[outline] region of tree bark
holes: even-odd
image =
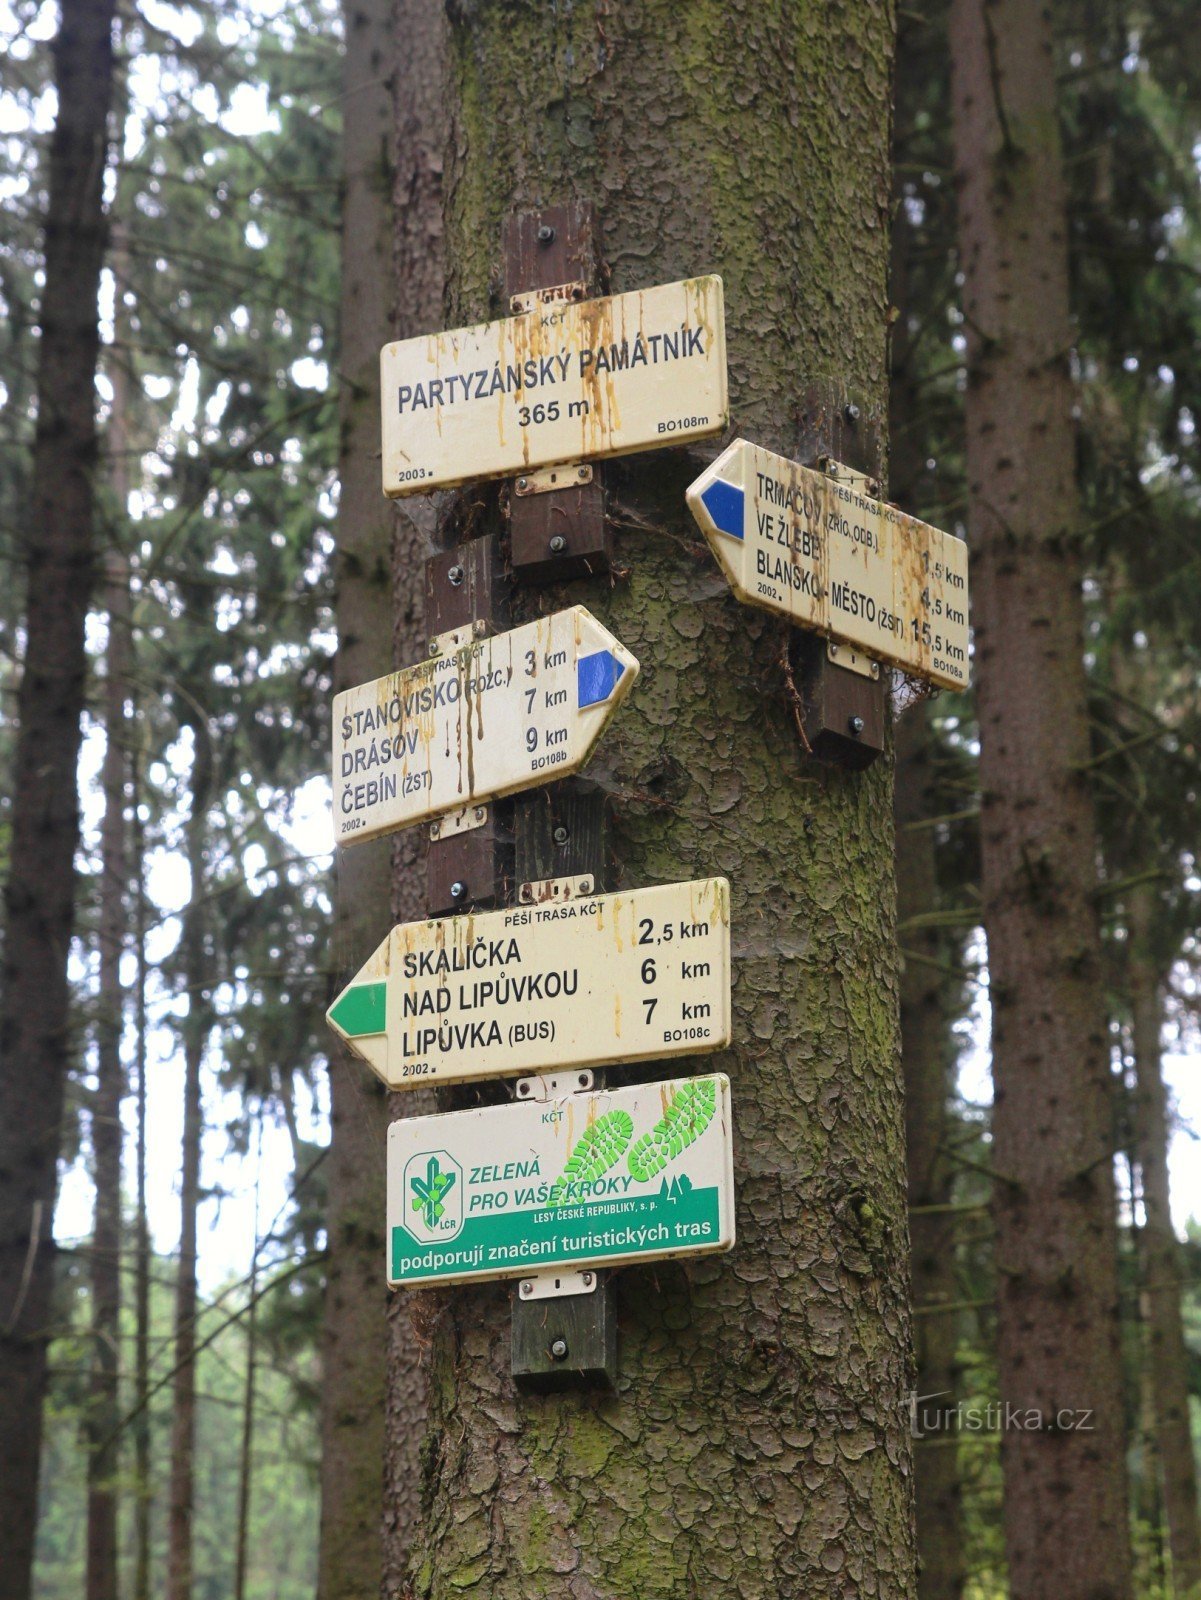
[[[617,854],[628,885],[726,872],[733,890],[735,1047],[709,1062],[733,1077],[739,1241],[730,1257],[619,1275],[620,1369],[616,1394],[534,1397],[515,1392],[509,1373],[509,1286],[472,1286],[436,1298],[422,1535],[412,1569],[416,1596],[488,1595],[490,1600],[736,1594],[751,1599],[914,1593],[909,1440],[904,1402],[909,1354],[902,1100],[898,1057],[890,763],[857,776],[816,768],[801,751],[780,671],[786,628],[737,604],[698,547],[682,498],[702,454],[662,451],[610,468],[613,522],[624,532],[617,581],[573,584],[569,599],[585,602],[642,661],[642,676],[590,770],[614,795]],[[447,175],[448,320],[455,325],[498,314],[502,225],[510,209],[577,198],[596,200],[615,292],[714,270],[724,275],[735,429],[787,454],[800,451],[797,388],[825,377],[848,385],[879,418],[884,394],[891,26],[888,8],[771,3],[737,9],[707,1],[610,0],[557,9],[484,3],[451,6],[451,161]]]
[[[959,1300],[955,1271],[955,1215],[930,1208],[948,1205],[953,1193],[953,1169],[944,1152],[955,1056],[944,998],[946,979],[939,969],[944,953],[935,930],[912,929],[902,935],[901,1032],[904,1076],[913,1305],[925,1310]],[[911,1415],[919,1438],[915,1446],[915,1478],[920,1600],[959,1600],[965,1583],[959,1462],[953,1437],[930,1420],[952,1409],[959,1395],[958,1326],[954,1314],[920,1315],[915,1321],[916,1395]],[[934,815],[928,754],[931,734],[920,702],[901,716],[896,729],[897,906],[899,922],[937,909],[938,897],[933,828],[905,829]],[[921,1437],[934,1441],[923,1449]]]
[[[1181,1312],[1181,1266],[1178,1242],[1172,1225],[1167,1157],[1170,1130],[1167,1097],[1161,1069],[1162,976],[1154,955],[1157,908],[1154,888],[1146,883],[1130,890],[1127,910],[1130,940],[1128,978],[1136,1078],[1134,1117],[1135,1156],[1140,1170],[1144,1218],[1140,1235],[1143,1288],[1142,1301],[1148,1336],[1147,1360],[1154,1411],[1156,1439],[1171,1555],[1173,1593],[1191,1599],[1201,1591],[1201,1533],[1198,1525],[1197,1478],[1190,1423],[1187,1354]]]
[[[1027,1600],[1126,1596],[1131,1585],[1116,1265],[1111,1084],[1096,902],[1096,834],[1084,763],[1088,750],[1079,532],[1073,433],[1065,203],[1049,16],[1040,0],[953,0],[951,26],[954,119],[968,369],[966,420],[982,793],[982,885],[993,1013],[994,1137],[999,1399],[1012,1410],[1002,1436],[1006,1543],[1011,1591]]]
[[[443,0],[394,0],[392,27],[403,48],[395,52],[392,84],[395,146],[393,193],[393,338],[435,329],[441,325],[444,281],[443,222],[443,162],[447,133],[447,32]],[[407,1590],[406,1574],[420,1519],[421,1461],[427,1438],[428,1376],[424,1340],[415,1337],[411,1296],[392,1295],[387,1312],[387,1381],[384,1452],[384,1600],[398,1600]],[[425,656],[424,566],[435,545],[436,497],[416,496],[393,509],[391,634],[394,661],[405,666]],[[424,831],[416,828],[398,835],[392,842],[391,913],[395,921],[420,920],[427,912]],[[389,1095],[388,1118],[427,1114],[435,1109],[433,1093]]]
[[[393,519],[381,493],[379,463],[378,366],[380,348],[390,336],[391,185],[393,152],[387,0],[348,0],[344,3],[342,266],[340,352],[340,482],[336,609],[339,643],[334,672],[337,691],[392,669],[390,545]],[[383,1440],[385,1401],[384,1173],[386,1113],[384,1088],[346,1050],[335,1047],[330,1060],[329,1250],[323,1335],[321,1505],[318,1586],[319,1600],[345,1600],[380,1593],[383,1573]],[[389,927],[388,847],[377,841],[336,855],[335,989],[353,976]]]
[[[79,832],[77,777],[85,687],[85,624],[93,577],[93,480],[96,464],[95,377],[99,345],[97,296],[106,238],[102,194],[112,90],[114,0],[62,0],[61,24],[54,48],[58,111],[50,149],[31,513],[22,551],[28,574],[25,657],[19,695],[0,1013],[0,1371],[0,1439],[0,1526],[6,1531],[0,1579],[1,1600],[27,1600],[32,1578],[49,1316],[54,1274],[52,1227],[66,1073],[71,1057],[67,966],[75,902],[74,854]]]
[[[133,1424],[135,1467],[135,1547],[134,1600],[150,1600],[150,1514],[153,1492],[150,1469],[149,1360],[150,1318],[150,1246],[147,1205],[147,1086],[146,1073],[148,1046],[145,857],[143,828],[139,813],[141,763],[135,750],[132,760],[132,811],[135,860],[136,1018],[135,1068],[137,1077],[136,1112],[135,1350],[134,1390],[137,1411]]]
[[[209,724],[190,697],[181,696],[180,722],[192,729],[191,811],[187,826],[187,851],[190,875],[190,901],[183,918],[182,949],[188,1008],[183,1028],[185,1070],[181,1181],[181,1229],[176,1297],[170,1481],[168,1519],[167,1600],[191,1600],[196,1378],[194,1358],[196,1342],[197,1288],[197,1215],[199,1206],[203,1123],[201,1073],[209,1030],[205,897],[208,807],[213,777],[213,756]]]

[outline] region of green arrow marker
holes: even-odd
[[[386,982],[380,981],[349,986],[338,998],[328,1012],[328,1018],[349,1038],[385,1033],[386,1029]]]

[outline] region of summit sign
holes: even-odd
[[[622,455],[719,434],[726,426],[728,411],[722,279],[711,275],[604,298],[545,302],[514,317],[389,344],[381,352],[383,489],[395,498],[452,486],[471,480],[530,472],[545,466]]]

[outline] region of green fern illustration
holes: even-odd
[[[691,1145],[705,1131],[717,1110],[717,1082],[711,1078],[687,1082],[676,1091],[664,1116],[649,1133],[640,1138],[629,1152],[627,1162],[631,1174],[639,1181],[648,1181]]]
[[[547,1203],[552,1206],[564,1204],[568,1185],[590,1182],[606,1173],[620,1158],[628,1146],[633,1130],[632,1117],[618,1108],[598,1118],[578,1140],[563,1172],[553,1185]]]

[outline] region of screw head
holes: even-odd
[[[555,229],[550,225],[543,223],[537,228],[537,239],[540,244],[547,245],[554,241],[556,236]]]
[[[860,409],[858,405],[851,403],[844,407],[844,418],[852,425],[858,421],[860,417]]]
[[[550,1353],[553,1359],[558,1360],[562,1360],[566,1358],[568,1354],[568,1346],[566,1341],[563,1337],[558,1337],[552,1341],[550,1348]]]
[[[555,845],[560,846],[566,845],[570,837],[568,829],[564,825],[559,825],[554,828],[552,836]]]
[[[519,491],[524,491],[528,486],[528,479],[524,477],[519,477],[517,480],[517,487]]]
[[[530,1091],[528,1083],[522,1082],[518,1084],[517,1093],[518,1091],[519,1096],[528,1096]]]
[[[567,546],[567,540],[562,534],[556,534],[549,540],[549,550],[554,554],[559,554],[566,550]]]
[[[593,1279],[593,1273],[585,1271],[581,1274],[582,1282],[587,1286],[591,1286]]]
[[[467,886],[462,880],[455,880],[450,887],[450,894],[452,899],[459,900],[463,898],[467,892]]]
[[[449,569],[448,576],[448,581],[452,586],[457,587],[461,585],[464,579],[465,574],[464,569],[461,565],[454,565]]]
[[[583,1088],[587,1087],[588,1083],[588,1075],[583,1073],[578,1075],[578,1082],[580,1087]]]
[[[431,655],[438,655],[440,652],[440,647],[437,638],[430,638],[429,643],[429,651]]]
[[[588,478],[590,469],[586,466],[582,465],[577,470],[577,475],[582,481]]]
[[[857,715],[848,718],[848,727],[851,734],[857,737],[863,733],[865,725],[863,718]]]
[[[531,1281],[526,1280],[521,1282],[520,1287],[521,1294],[527,1296],[532,1293],[533,1285]]]
[[[484,821],[486,814],[486,808],[482,806],[478,806],[474,808],[474,817],[476,821],[480,822]]]

